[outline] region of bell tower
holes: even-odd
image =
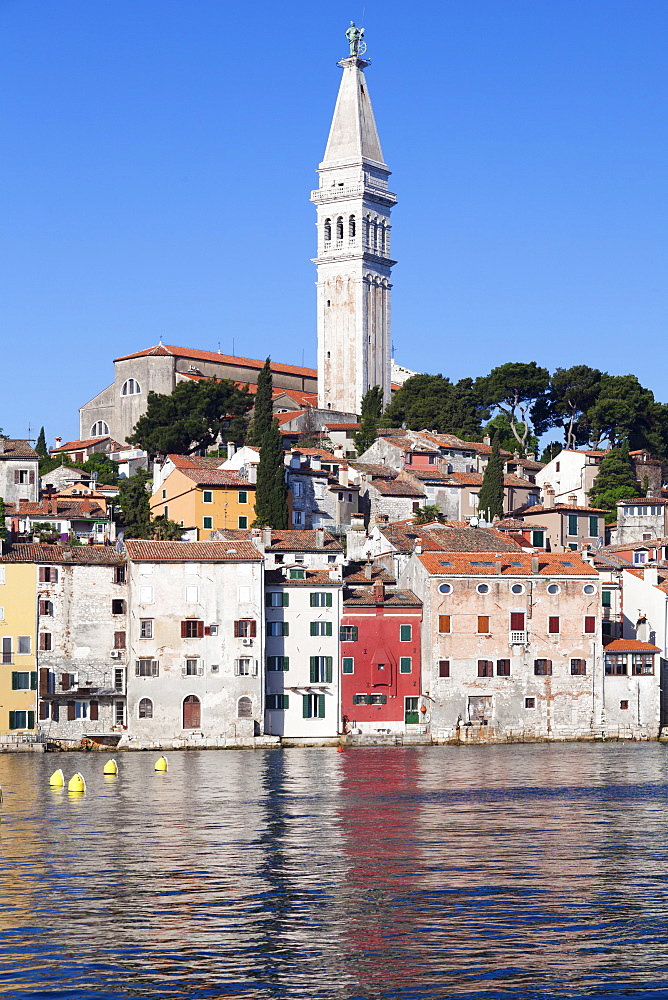
[[[382,386],[384,406],[391,401],[391,356],[390,301],[392,259],[390,255],[390,212],[397,199],[388,189],[389,170],[383,157],[364,72],[371,63],[364,59],[363,31],[352,23],[346,34],[350,44],[350,55],[338,63],[343,72],[324,157],[319,166],[319,188],[310,194],[317,211],[318,251],[314,261],[317,267],[318,408],[360,414],[361,400],[368,389],[376,385]]]

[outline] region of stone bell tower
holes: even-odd
[[[391,348],[390,311],[391,267],[395,263],[390,256],[390,212],[397,199],[388,189],[389,170],[383,157],[364,72],[370,62],[360,57],[365,50],[363,31],[351,23],[347,36],[352,54],[338,63],[343,72],[325,153],[318,169],[321,186],[310,194],[317,209],[318,253],[314,261],[317,266],[318,408],[359,414],[362,396],[374,385],[382,386],[384,406],[391,399]]]

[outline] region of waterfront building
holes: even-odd
[[[32,561],[13,551],[0,556],[0,743],[12,742],[35,730],[37,690],[35,569]]]
[[[237,538],[223,541],[181,542],[125,540],[129,586],[128,630],[129,667],[128,688],[128,740],[130,746],[219,746],[251,741],[262,733],[264,717],[264,572],[262,556],[251,542]]]

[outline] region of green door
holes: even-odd
[[[418,697],[405,697],[405,724],[415,724],[419,723]]]

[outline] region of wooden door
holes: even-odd
[[[192,695],[186,698],[183,703],[183,729],[199,729],[201,724],[201,708],[200,701],[196,696]]]

